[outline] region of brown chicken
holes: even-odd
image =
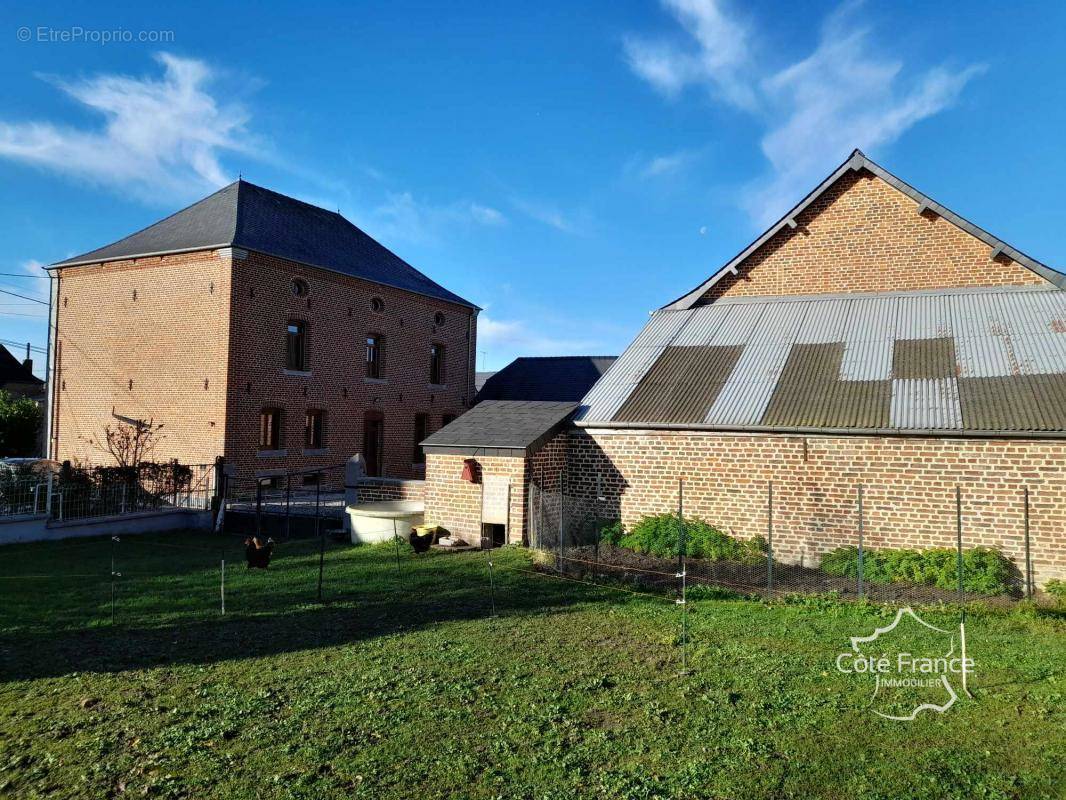
[[[262,569],[268,568],[270,561],[274,544],[274,539],[268,538],[264,543],[258,536],[246,538],[245,543],[247,565],[249,569],[257,568]]]

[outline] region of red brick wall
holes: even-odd
[[[226,386],[228,347],[227,311],[230,298],[229,262],[215,251],[141,259],[59,270],[57,361],[54,377],[56,410],[52,433],[55,458],[88,463],[115,463],[103,448],[104,426],[117,424],[111,411],[130,418],[149,419],[162,425],[154,458],[161,460],[176,458],[187,463],[211,463],[222,451],[226,425]]]
[[[704,303],[725,295],[781,295],[909,290],[940,288],[1043,284],[1044,279],[1002,255],[992,260],[989,246],[929,210],[919,216],[916,202],[866,170],[847,174],[797,217],[797,229],[784,228],[738,266],[738,275],[727,275],[703,297]]]
[[[227,453],[242,474],[337,464],[363,449],[364,417],[369,409],[384,414],[384,475],[392,478],[422,478],[424,467],[413,463],[415,414],[429,414],[429,433],[441,427],[442,414],[461,415],[473,397],[473,361],[476,350],[476,332],[471,309],[341,275],[307,268],[281,259],[250,252],[244,260],[234,259],[234,304],[231,360],[230,425],[227,431]],[[285,371],[285,333],[289,318],[307,322],[310,376],[287,375]],[[283,408],[283,457],[259,457],[257,449],[260,409],[270,406]],[[325,409],[327,453],[317,455],[304,454],[304,422],[307,409]],[[371,331],[384,337],[384,380],[371,382],[365,376],[365,338]],[[431,341],[445,345],[445,386],[433,387],[429,384],[429,348]],[[297,275],[311,286],[307,297],[295,297],[290,282]],[[384,300],[384,312],[371,311],[372,297]],[[433,323],[438,311],[446,316],[442,328]]]
[[[443,414],[462,414],[473,396],[476,325],[470,308],[261,255],[228,249],[71,268],[61,271],[59,322],[62,362],[58,375],[57,457],[105,464],[112,459],[98,447],[106,424],[113,423],[112,410],[129,417],[150,418],[164,426],[157,457],[207,464],[224,451],[239,477],[341,464],[363,448],[363,420],[368,409],[379,411],[385,420],[384,472],[391,478],[422,478],[424,466],[414,463],[414,414],[428,413],[428,433],[441,427]],[[310,376],[285,374],[285,330],[291,317],[308,323]],[[258,456],[259,411],[268,405],[283,408],[283,457]],[[304,453],[304,416],[309,408],[326,410],[325,453]],[[384,381],[368,382],[365,377],[365,336],[372,331],[385,338]],[[445,386],[429,386],[429,343],[445,345]],[[308,297],[295,297],[290,283],[298,275],[310,285]],[[370,310],[372,296],[385,301],[381,314]],[[444,326],[435,325],[435,313],[444,313]]]
[[[426,473],[425,524],[439,525],[470,544],[479,545],[481,540],[481,484],[461,480],[465,455],[431,454],[427,455]],[[520,457],[476,457],[482,475],[507,475],[511,481],[510,520],[507,539],[511,542],[522,542],[525,529],[526,487],[526,460]]]
[[[511,543],[529,543],[534,522],[530,517],[530,483],[546,492],[555,494],[565,482],[569,436],[563,430],[528,458],[476,457],[482,475],[507,475],[511,481],[510,520],[507,539]],[[441,525],[471,543],[480,542],[481,504],[481,486],[461,480],[464,456],[428,454],[427,459],[426,496],[426,523]]]
[[[425,497],[425,482],[421,480],[408,480],[367,478],[359,481],[357,485],[359,502],[363,503],[387,501],[423,501]]]
[[[768,480],[774,482],[774,553],[789,563],[815,564],[826,550],[857,542],[856,492],[858,484],[864,484],[865,542],[868,547],[953,547],[955,542],[954,486],[962,488],[964,547],[995,546],[1023,569],[1023,487],[1029,486],[1032,559],[1037,583],[1066,574],[1066,443],[1057,441],[852,437],[807,437],[805,460],[803,436],[667,431],[576,431],[570,436],[568,492],[581,496],[593,496],[598,473],[610,507],[628,526],[644,515],[676,510],[678,477],[685,477],[685,510],[740,537],[766,536]]]

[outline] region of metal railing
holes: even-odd
[[[52,485],[51,476],[44,476],[34,473],[4,472],[0,475],[0,517],[6,517],[43,514],[47,512],[49,493]]]
[[[51,480],[52,488],[47,494],[47,511],[53,520],[62,521],[178,509],[208,510],[212,507],[215,468],[213,464],[186,465],[175,462],[162,463],[143,463],[134,467],[99,467],[84,469],[64,467]]]

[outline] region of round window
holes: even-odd
[[[309,284],[304,280],[296,277],[292,282],[292,291],[295,296],[300,297],[306,297],[309,293]]]
[[[371,299],[370,304],[372,310],[379,313],[384,310],[384,301],[379,297],[375,297]]]
[[[434,317],[434,321],[435,325],[439,327],[444,326],[446,319],[444,313],[437,311]]]

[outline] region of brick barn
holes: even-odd
[[[857,152],[767,231],[698,287],[656,311],[634,341],[586,395],[570,420],[545,446],[558,470],[545,471],[528,464],[522,478],[549,491],[561,483],[569,497],[602,502],[605,515],[630,524],[643,515],[676,510],[679,477],[685,479],[685,510],[743,538],[766,534],[768,485],[773,482],[775,559],[814,566],[826,551],[855,541],[857,486],[864,486],[866,546],[873,548],[954,546],[956,484],[961,488],[966,546],[995,546],[1021,567],[1026,488],[1029,492],[1033,569],[1039,584],[1066,571],[1066,277],[971,224]],[[453,455],[429,453],[428,474],[458,480]],[[427,516],[445,517],[448,509],[431,510],[427,494]]]
[[[339,464],[355,453],[364,453],[370,474],[399,478],[423,478],[424,466],[419,441],[463,412],[473,400],[477,307],[431,280],[339,215],[241,180],[121,241],[51,265],[52,311],[48,449],[51,458],[97,464],[110,460],[101,445],[105,427],[123,419],[162,425],[155,458],[207,464],[223,454],[239,476],[263,476]]]

